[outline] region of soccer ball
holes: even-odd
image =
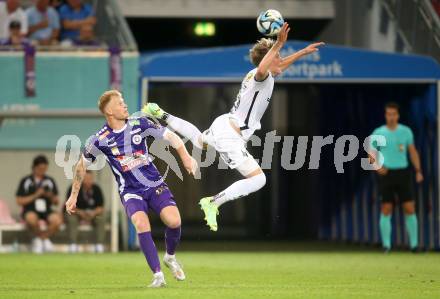
[[[266,36],[273,36],[277,35],[284,23],[283,17],[279,11],[271,9],[268,10],[261,13],[260,14],[257,19],[257,27],[259,32]]]

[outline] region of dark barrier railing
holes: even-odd
[[[416,53],[432,56],[440,62],[440,19],[429,0],[408,0],[404,1],[388,0],[382,0],[388,9],[387,10],[395,21],[399,30],[410,46],[410,51]]]

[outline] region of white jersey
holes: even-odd
[[[269,73],[268,77],[263,81],[260,82],[255,79],[255,76],[257,69],[255,68],[247,74],[242,82],[241,87],[234,105],[229,114],[233,118],[237,121],[240,127],[243,138],[247,141],[252,136],[255,131],[260,129],[261,125],[260,121],[269,104],[272,95],[274,84],[274,77]]]

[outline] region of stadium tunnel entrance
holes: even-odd
[[[249,151],[261,162],[266,161],[267,183],[263,190],[221,208],[220,229],[215,238],[294,239],[313,239],[375,244],[380,242],[378,223],[380,202],[374,172],[361,169],[361,159],[367,157],[362,142],[373,130],[384,123],[383,108],[387,101],[397,102],[401,107],[401,122],[411,127],[414,133],[416,146],[421,156],[425,179],[422,185],[415,186],[421,243],[428,248],[440,249],[439,226],[440,208],[438,196],[439,175],[438,144],[438,112],[440,67],[433,59],[420,56],[383,53],[327,45],[318,52],[295,63],[277,79],[269,108],[262,120],[262,129],[255,134],[258,138],[248,144]],[[232,47],[148,53],[142,54],[140,70],[142,75],[140,107],[147,98],[158,103],[167,111],[190,121],[202,131],[208,128],[216,116],[228,112],[235,100],[242,78],[252,67],[247,56],[250,45]],[[240,177],[237,172],[219,168],[218,157],[216,163],[201,170],[201,180],[192,180],[184,175],[184,184],[172,172],[167,179],[175,194],[186,223],[186,236],[196,238],[205,232],[200,226],[200,214],[196,203],[201,196],[218,193]],[[359,141],[357,154],[343,165],[343,174],[335,165],[335,145],[337,138],[353,134]],[[333,136],[332,142],[322,148],[318,167],[310,161],[313,136]],[[403,245],[406,241],[402,211],[396,208],[393,220],[394,245]],[[285,56],[307,46],[302,42],[288,42],[280,55]],[[301,141],[306,147],[303,166],[293,170],[292,165],[299,156],[298,145]],[[264,142],[270,134],[280,136],[272,146]],[[290,151],[290,161],[280,159]],[[351,147],[347,141],[344,149]],[[273,153],[269,161],[267,153]]]

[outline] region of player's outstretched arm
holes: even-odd
[[[77,164],[76,163],[74,177],[71,190],[71,193],[65,205],[66,205],[66,210],[69,215],[73,213],[75,213],[76,207],[77,197],[82,184],[83,179],[86,172],[86,168],[83,157],[81,157]]]
[[[289,26],[286,21],[278,34],[277,40],[270,50],[267,53],[262,60],[259,65],[255,76],[256,80],[261,81],[265,79],[268,75],[270,67],[273,61],[287,40],[288,34],[290,30]]]
[[[283,72],[286,69],[293,63],[299,59],[304,56],[306,56],[317,51],[319,51],[319,47],[323,46],[326,44],[323,42],[317,42],[319,43],[315,43],[311,44],[305,48],[290,55],[286,57],[282,58],[281,66],[280,67]]]
[[[195,159],[189,154],[183,142],[179,136],[173,132],[168,130],[167,131],[164,136],[164,139],[168,141],[171,145],[177,152],[184,166],[188,173],[194,175],[197,169],[197,163]]]

